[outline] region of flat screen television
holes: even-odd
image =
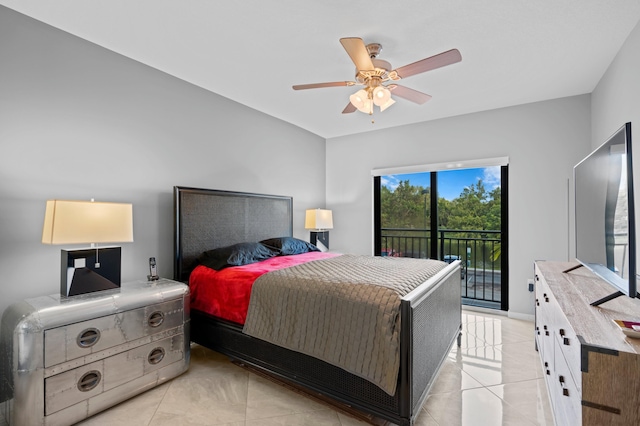
[[[580,264],[586,267],[613,287],[615,292],[592,303],[595,306],[619,296],[637,297],[636,256],[636,242],[632,163],[631,123],[627,123],[604,143],[574,167],[575,201],[575,223],[576,257]]]

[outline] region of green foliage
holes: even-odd
[[[390,191],[387,187],[381,187],[381,213],[382,227],[387,228],[395,228],[424,229],[429,222],[428,218],[430,214],[430,207],[428,202],[430,195],[429,189],[422,188],[421,186],[412,186],[407,179],[406,181],[401,181],[394,191]]]
[[[438,206],[440,228],[460,230],[500,230],[501,196],[501,190],[500,186],[488,193],[481,179],[477,183],[465,188],[457,198],[450,201],[439,197]],[[430,188],[411,185],[407,179],[401,182],[393,192],[383,185],[381,189],[381,223],[383,228],[425,229],[429,227],[431,210],[430,201]]]
[[[477,182],[463,189],[457,198],[450,200],[438,198],[438,216],[439,230],[449,230],[445,235],[442,248],[443,254],[454,254],[466,258],[467,244],[472,244],[471,240],[484,240],[473,243],[473,267],[479,266],[478,262],[489,262],[499,265],[501,250],[499,242],[485,240],[498,237],[494,234],[482,234],[467,231],[501,231],[501,188],[498,187],[491,191],[487,191],[481,178]],[[401,182],[393,192],[383,185],[381,189],[381,228],[394,229],[391,234],[397,237],[429,237],[431,209],[430,202],[430,188],[410,185],[409,179]],[[395,239],[399,247],[386,247],[399,253],[411,251],[415,255],[416,248],[407,248],[404,241]],[[424,255],[425,246],[419,250]],[[415,231],[400,231],[396,229],[411,230]],[[425,231],[421,233],[414,230]]]

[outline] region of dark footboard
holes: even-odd
[[[407,397],[401,399],[411,403],[403,409],[410,410],[405,417],[413,419],[417,414],[437,376],[440,367],[446,358],[454,342],[459,337],[461,328],[461,286],[460,269],[457,263],[443,272],[443,277],[431,288],[425,288],[418,292],[413,292],[403,299],[402,306],[403,319],[410,317],[410,327],[402,326],[402,346],[402,353],[408,357],[405,361],[409,367],[403,369],[408,376],[400,378],[400,384]]]
[[[402,312],[401,362],[398,387],[395,395],[391,396],[375,385],[340,368],[306,355],[282,348],[242,333],[242,327],[195,310],[191,310],[191,339],[195,342],[259,369],[372,415],[405,426],[411,425],[435,378],[438,370],[450,349],[459,332],[461,322],[460,277],[459,265],[451,264],[433,285],[422,284],[422,291],[413,292],[402,300]]]

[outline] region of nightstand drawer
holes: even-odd
[[[184,335],[180,334],[169,338],[138,347],[111,357],[103,359],[45,379],[45,415],[50,415],[56,412],[81,402],[157,370],[184,358]]]
[[[44,333],[44,366],[48,367],[106,349],[153,334],[182,325],[185,319],[184,314],[183,299],[181,298],[140,308],[47,330]]]

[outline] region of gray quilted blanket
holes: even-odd
[[[253,285],[247,319],[243,331],[252,336],[286,348],[312,356],[339,367],[374,383],[390,395],[394,395],[399,371],[400,319],[400,298],[446,267],[446,263],[434,260],[346,255],[316,261],[264,274]]]

